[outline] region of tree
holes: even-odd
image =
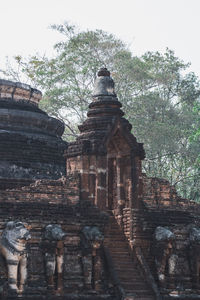
[[[64,36],[65,40],[55,45],[54,47],[57,53],[56,57],[52,58],[34,56],[24,59],[20,56],[15,57],[18,67],[22,73],[26,75],[29,80],[28,82],[44,91],[44,97],[41,103],[41,107],[47,111],[51,115],[64,120],[67,128],[66,133],[66,137],[75,136],[77,132],[77,123],[81,123],[85,119],[88,105],[91,100],[91,93],[96,75],[100,67],[106,66],[111,70],[116,55],[122,51],[129,53],[124,44],[119,40],[115,38],[112,34],[108,34],[100,30],[81,32],[77,32],[76,28],[65,23],[64,25],[53,25],[52,28],[60,32]],[[12,67],[8,67],[6,73],[15,79],[19,80],[19,72],[15,72]]]
[[[173,51],[168,50],[162,55],[159,53],[147,53],[141,57],[139,62],[140,68],[143,72],[142,77],[139,81],[135,80],[133,89],[136,94],[133,94],[133,100],[125,104],[128,118],[133,126],[133,132],[138,136],[140,141],[144,141],[147,159],[143,165],[147,174],[151,176],[168,178],[171,183],[175,185],[182,196],[194,199],[199,199],[199,176],[200,172],[198,159],[200,142],[199,137],[192,141],[190,137],[193,133],[194,128],[198,127],[200,122],[199,114],[194,110],[194,106],[199,103],[200,85],[196,76],[192,73],[182,75],[188,66],[174,56]],[[135,68],[137,71],[137,65],[135,62]]]
[[[199,137],[197,129],[199,125],[199,106],[200,82],[194,73],[185,73],[190,64],[186,64],[176,57],[173,51],[166,49],[165,54],[149,52],[140,57],[134,56],[123,42],[112,35],[100,30],[78,32],[76,28],[66,23],[62,25],[55,25],[51,27],[63,34],[64,40],[54,46],[57,54],[54,58],[42,57],[36,55],[25,59],[19,56],[15,57],[19,70],[26,75],[32,85],[39,87],[44,91],[44,98],[40,106],[50,114],[63,120],[67,126],[66,134],[67,140],[77,135],[77,123],[82,123],[85,118],[92,92],[93,85],[98,69],[103,66],[108,68],[111,72],[116,84],[116,91],[127,117],[133,126],[133,133],[140,142],[144,142],[146,157],[144,168],[148,175],[168,178],[171,183],[175,185],[182,196],[197,200],[199,199],[199,154]],[[12,77],[19,76],[19,72],[9,66],[4,73]]]

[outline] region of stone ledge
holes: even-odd
[[[115,295],[114,297],[109,295],[94,295],[96,294],[89,295],[81,294],[77,295],[73,294],[66,294],[62,296],[51,295],[47,296],[36,295],[22,296],[18,297],[14,296],[10,296],[1,298],[3,300],[14,300],[18,299],[23,300],[61,300],[116,300],[116,299]]]
[[[25,100],[33,104],[38,105],[38,104],[42,97],[42,93],[38,90],[33,88],[29,85],[17,82],[14,82],[7,80],[0,79],[0,99],[3,98],[9,98],[16,101],[23,100]]]

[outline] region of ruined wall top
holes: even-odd
[[[38,104],[42,97],[42,93],[40,91],[36,89],[31,87],[30,85],[21,83],[19,82],[13,82],[8,80],[0,79],[0,100],[4,99],[8,99],[16,101],[25,101],[31,104],[38,106]]]

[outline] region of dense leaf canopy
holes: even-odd
[[[146,154],[146,159],[143,165],[145,171],[149,176],[162,177],[166,178],[177,187],[180,194],[184,197],[200,201],[200,157],[199,153],[200,145],[200,96],[200,82],[194,73],[187,73],[188,65],[175,56],[174,52],[168,49],[164,54],[157,52],[148,52],[140,57],[134,56],[123,42],[112,35],[100,30],[92,31],[77,31],[76,27],[66,23],[62,25],[53,25],[52,28],[60,32],[63,38],[61,42],[55,45],[56,55],[52,58],[37,55],[27,58],[15,57],[18,67],[17,69],[10,66],[4,72],[8,78],[19,80],[20,73],[26,76],[31,84],[43,90],[45,96],[40,106],[51,115],[63,120],[66,125],[65,137],[69,140],[77,135],[77,125],[85,120],[88,105],[91,100],[92,89],[97,72],[100,67],[107,67],[111,72],[116,84],[116,91],[128,119],[133,126],[133,133],[139,141],[144,143]]]

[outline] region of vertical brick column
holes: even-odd
[[[117,156],[117,161],[116,159],[117,167],[116,165],[117,173],[117,204],[118,208],[117,209],[117,217],[119,225],[123,226],[123,210],[125,203],[124,185],[123,178],[123,169],[124,171],[123,164],[123,157],[119,156]]]
[[[90,201],[94,204],[95,204],[96,200],[96,157],[95,155],[91,155],[89,158],[90,161],[88,162],[90,163],[89,166],[89,195],[88,197]]]
[[[79,173],[80,175],[80,195],[82,200],[90,200],[93,204],[95,203],[96,191],[96,156],[94,155],[88,156],[90,155],[80,155],[82,156],[70,157],[72,158],[67,158],[67,162],[66,167],[68,176],[70,174]]]
[[[132,195],[132,208],[139,209],[141,206],[141,202],[143,195],[143,184],[142,180],[141,163],[141,159],[137,156],[132,159],[133,160],[132,175],[132,184],[133,188]]]
[[[136,164],[136,168],[138,181],[137,185],[139,186],[137,186],[138,194],[137,192],[138,196],[138,203],[140,204],[142,203],[143,195],[143,184],[142,169],[142,164],[141,160],[138,156],[135,158]]]
[[[107,161],[106,156],[98,156],[97,159],[97,167],[96,172],[97,176],[96,185],[96,199],[95,203],[100,209],[104,210],[106,209],[107,197]]]
[[[81,175],[81,199],[84,200],[88,200],[89,198],[89,193],[90,195],[89,188],[89,168],[90,166],[89,161],[89,157],[87,155],[83,155],[82,158],[82,167],[80,171]]]
[[[119,207],[123,207],[125,203],[124,185],[123,178],[123,170],[124,172],[123,163],[123,157],[119,156],[117,158],[117,191],[118,201],[118,205]]]

